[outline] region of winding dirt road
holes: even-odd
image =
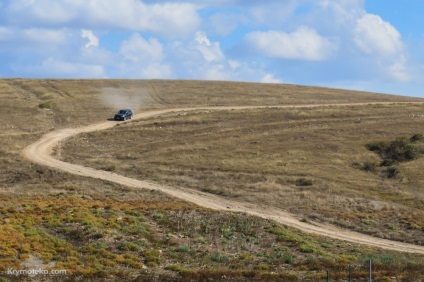
[[[65,139],[80,133],[89,132],[107,129],[117,125],[113,120],[91,125],[85,127],[68,129],[63,129],[51,132],[45,135],[39,140],[25,148],[22,155],[27,159],[35,163],[62,170],[77,175],[100,179],[135,188],[158,190],[180,199],[194,203],[201,206],[216,210],[223,210],[244,213],[275,221],[288,226],[294,227],[302,231],[341,240],[395,251],[424,254],[424,246],[415,245],[382,239],[338,228],[334,226],[322,224],[311,224],[302,222],[294,215],[277,208],[255,204],[239,202],[215,195],[184,188],[177,188],[160,185],[149,181],[141,180],[130,178],[110,172],[98,170],[83,166],[64,162],[56,159],[51,156],[53,148]],[[391,102],[388,103],[380,102],[374,103],[358,103],[329,105],[329,104],[277,106],[251,106],[229,107],[210,107],[167,109],[147,111],[134,116],[133,119],[141,119],[160,115],[165,113],[198,110],[219,110],[271,108],[293,108],[332,107],[385,104],[396,104]]]

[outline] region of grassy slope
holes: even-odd
[[[360,267],[368,256],[375,256],[381,276],[406,275],[418,277],[420,268],[424,263],[421,256],[384,252],[311,236],[252,217],[204,210],[154,192],[134,190],[97,180],[73,176],[28,163],[20,158],[20,151],[43,134],[54,129],[88,124],[109,118],[115,110],[113,106],[102,103],[105,93],[115,92],[129,100],[142,102],[141,109],[206,105],[236,105],[356,102],[390,100],[409,100],[402,97],[376,95],[364,93],[292,86],[210,82],[86,80],[15,80],[0,80],[0,103],[2,107],[0,122],[2,146],[0,150],[0,219],[3,225],[0,231],[0,262],[2,272],[8,267],[21,268],[20,264],[31,256],[42,258],[44,264],[55,262],[57,268],[64,268],[77,275],[135,277],[145,272],[141,271],[142,265],[148,265],[148,273],[170,276],[178,274],[187,277],[232,275],[249,277],[256,275],[272,279],[278,276],[268,276],[273,271],[285,276],[306,274],[312,276],[323,275],[322,271],[316,274],[307,271],[330,268],[337,272],[341,266],[351,263],[358,265],[356,273],[365,277],[366,273]],[[51,110],[39,108],[40,103],[50,102]],[[255,269],[251,272],[242,272],[247,268]]]
[[[110,170],[136,178],[150,179],[167,184],[187,187],[255,203],[259,200],[265,204],[283,208],[300,215],[306,220],[325,221],[381,237],[418,244],[424,244],[424,199],[422,167],[424,158],[398,165],[401,174],[393,179],[383,178],[380,173],[367,172],[357,168],[355,164],[371,161],[378,162],[377,154],[367,151],[365,144],[370,141],[393,140],[397,137],[410,135],[421,130],[421,118],[411,117],[424,112],[423,106],[388,105],[384,106],[359,106],[343,108],[303,109],[273,109],[221,112],[208,112],[175,114],[119,126],[107,131],[80,135],[68,141],[62,153],[67,161],[80,163],[100,169]],[[298,183],[302,179],[310,180],[313,185],[305,186]]]

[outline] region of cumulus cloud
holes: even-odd
[[[302,27],[291,33],[273,30],[264,32],[252,32],[246,35],[245,39],[247,44],[258,54],[274,58],[307,60],[318,61],[326,59],[336,49],[336,45],[328,39],[321,36],[313,29],[306,27]]]
[[[219,35],[222,36],[226,36],[232,33],[241,23],[244,24],[248,23],[248,19],[246,16],[237,14],[232,14],[219,13],[212,15],[209,20],[209,24],[214,33]]]
[[[200,31],[195,33],[195,40],[196,44],[195,49],[199,51],[202,55],[204,59],[208,62],[218,61],[222,59],[224,56],[220,48],[220,46],[219,42],[215,42],[211,43],[205,32],[200,32]]]
[[[119,53],[124,56],[125,59],[133,61],[140,61],[138,62],[147,61],[157,61],[162,59],[163,55],[163,47],[161,43],[155,38],[151,38],[148,40],[145,39],[137,33],[134,33],[129,39],[122,42]]]
[[[119,54],[122,59],[118,64],[119,74],[121,76],[131,78],[168,78],[172,76],[172,66],[164,61],[166,55],[166,51],[164,47],[157,38],[152,38],[146,39],[137,33],[133,33],[128,39],[123,41],[119,49]]]
[[[412,77],[409,70],[408,69],[406,61],[404,57],[401,57],[398,59],[392,64],[388,67],[388,71],[389,75],[398,81],[403,82],[407,82],[413,79],[412,78]]]
[[[78,44],[77,42],[80,37],[76,37],[73,33],[66,29],[57,29],[31,28],[21,29],[13,27],[0,28],[0,56],[4,55],[8,61],[20,61],[30,63],[37,59],[45,59],[53,54],[57,54],[62,53],[65,57],[68,51]],[[8,66],[3,59],[3,70]]]
[[[58,46],[67,44],[69,41],[69,34],[65,30],[61,29],[54,29],[32,28],[20,29],[12,27],[8,28],[4,27],[0,27],[0,41],[11,42],[17,43],[14,48],[18,47],[19,48],[25,43],[32,46],[41,44],[51,46]]]
[[[381,17],[373,14],[366,14],[357,20],[357,24],[354,31],[354,38],[357,45],[362,51],[368,54],[373,54],[391,56],[396,54],[402,51],[403,47],[400,34],[390,23],[383,21]]]
[[[266,73],[268,74],[266,74],[262,77],[261,82],[266,83],[282,83],[282,81],[281,80],[277,78],[272,74]]]
[[[84,28],[97,29],[124,29],[136,31],[148,31],[158,33],[164,36],[170,37],[187,36],[197,29],[200,23],[200,18],[197,12],[199,6],[188,3],[174,3],[170,2],[147,4],[143,1],[131,0],[89,0],[85,1],[81,0],[68,1],[44,0],[33,1],[23,0],[9,1],[7,6],[2,9],[2,13],[3,21],[19,26],[24,26],[42,25],[52,27],[67,25]]]
[[[9,0],[0,0],[0,58],[3,63],[2,75],[8,71],[13,75],[66,77],[182,78],[251,81],[278,83],[282,82],[331,85],[331,81],[361,81],[361,85],[372,77],[374,83],[405,82],[420,77],[418,68],[411,59],[410,48],[398,30],[383,17],[367,13],[364,0],[173,0]]]
[[[81,37],[87,39],[88,41],[85,47],[88,48],[92,46],[94,47],[98,47],[99,45],[99,40],[97,36],[90,30],[83,29],[82,31],[81,29]]]
[[[377,15],[369,14],[365,14],[360,18],[358,20],[354,32],[354,40],[359,49],[366,54],[374,56],[378,60],[378,64],[393,78],[401,82],[405,82],[410,80],[411,76],[408,71],[405,48],[402,41],[401,36],[397,29]]]
[[[140,70],[140,76],[138,77],[145,78],[170,78],[172,74],[172,68],[170,65],[163,63],[156,62],[148,65],[147,65]]]
[[[98,78],[102,78],[105,76],[105,72],[103,66],[99,65],[95,65],[76,62],[65,61],[52,58],[48,58],[39,65],[30,65],[28,66],[16,65],[12,67],[16,69],[18,68],[21,72],[36,73],[38,77],[48,77],[71,78],[83,78],[87,77]]]

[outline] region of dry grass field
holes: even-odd
[[[306,234],[270,221],[241,214],[211,211],[153,191],[141,191],[94,179],[83,178],[29,163],[21,157],[21,150],[51,130],[85,125],[109,119],[118,107],[128,106],[140,111],[149,109],[223,105],[331,104],[355,102],[398,101],[420,101],[420,99],[331,89],[296,86],[216,82],[181,81],[81,80],[33,80],[9,79],[0,81],[0,133],[2,144],[0,152],[0,273],[8,268],[21,269],[22,263],[35,257],[41,259],[43,264],[66,270],[72,275],[69,279],[115,280],[119,281],[211,279],[220,280],[223,276],[236,280],[280,280],[297,281],[300,277],[324,279],[326,269],[330,269],[334,280],[346,279],[348,265],[354,265],[354,278],[367,278],[366,261],[371,257],[375,263],[375,277],[396,277],[403,281],[420,281],[424,264],[424,256],[385,251]],[[381,106],[326,107],[297,109],[270,109],[234,111],[201,111],[173,114],[120,125],[106,131],[77,136],[55,151],[63,159],[118,173],[177,186],[189,187],[245,201],[260,201],[300,215],[304,221],[325,221],[377,236],[423,245],[423,179],[420,168],[424,158],[396,164],[398,172],[394,178],[383,177],[380,166],[373,171],[364,171],[364,164],[380,162],[380,156],[364,147],[367,143],[381,140],[389,142],[399,137],[420,133],[424,114],[424,106],[394,104]],[[0,274],[0,282],[11,278]]]
[[[62,155],[66,161],[111,171],[135,178],[149,179],[172,186],[188,187],[253,203],[259,202],[284,209],[302,216],[304,220],[311,221],[328,222],[376,236],[423,245],[424,241],[424,175],[422,171],[424,158],[398,164],[396,168],[399,172],[394,178],[384,177],[384,171],[366,171],[360,167],[365,163],[379,163],[379,158],[377,154],[366,149],[366,144],[373,141],[385,140],[390,141],[403,136],[409,136],[421,132],[424,112],[424,105],[392,105],[374,106],[330,107],[307,109],[268,109],[233,111],[215,111],[178,113],[148,120],[136,121],[101,132],[84,134],[71,139],[63,146]]]

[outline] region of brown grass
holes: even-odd
[[[420,188],[424,185],[424,176],[420,168],[424,159],[419,159],[398,165],[400,176],[394,179],[387,179],[378,174],[358,169],[354,164],[380,160],[376,154],[367,150],[365,146],[369,141],[393,140],[400,136],[409,136],[421,130],[421,114],[424,110],[421,105],[394,105],[374,106],[328,107],[316,109],[270,109],[235,111],[202,111],[173,114],[144,121],[137,121],[102,132],[85,134],[71,139],[64,147],[65,160],[103,169],[113,167],[115,172],[138,178],[149,179],[170,185],[178,185],[252,202],[259,201],[297,213],[309,220],[325,221],[377,236],[420,244],[424,243],[423,231],[424,225],[424,195]]]
[[[138,276],[141,281],[155,279],[197,279],[231,277],[236,280],[277,280],[305,277],[322,277],[324,268],[330,268],[336,277],[342,277],[348,263],[360,266],[370,255],[384,258],[380,277],[389,276],[418,278],[423,265],[423,256],[381,251],[309,235],[260,219],[238,214],[208,211],[157,192],[136,190],[98,180],[75,176],[29,163],[21,158],[20,151],[43,134],[55,129],[85,125],[110,118],[117,108],[104,102],[103,92],[115,92],[125,100],[140,102],[132,106],[141,110],[158,108],[221,105],[256,105],[334,103],[384,101],[415,101],[419,99],[331,89],[281,85],[186,81],[84,80],[43,80],[1,79],[0,84],[0,136],[2,143],[0,150],[0,260],[1,271],[8,267],[18,268],[30,256],[38,257],[45,263],[56,262],[56,268],[64,268],[74,275],[70,279],[93,279],[108,278],[124,281]],[[407,240],[422,224],[422,209],[415,207],[421,202],[410,195],[421,195],[419,174],[422,160],[401,164],[402,181],[382,181],[378,177],[350,167],[352,161],[361,162],[377,156],[361,148],[362,137],[391,138],[403,133],[409,134],[422,119],[421,108],[388,106],[366,108],[274,110],[192,113],[166,116],[80,137],[69,142],[62,153],[64,157],[98,167],[175,185],[188,186],[248,201],[264,200],[279,207],[293,201],[287,208],[304,216],[304,220],[321,220],[325,216],[344,226],[359,222],[354,218],[344,222],[348,215],[379,211],[372,218],[362,218],[366,225],[381,231],[383,220],[396,237],[403,231]],[[367,129],[373,129],[390,116],[389,111],[404,119],[392,119],[395,130],[380,127],[373,136]],[[134,146],[135,150],[120,150],[113,141],[116,135],[125,132],[129,138],[119,139],[127,146]],[[312,180],[313,186],[296,186],[296,180],[301,179]],[[352,132],[352,149],[346,150],[343,144]],[[323,166],[322,159],[331,151],[333,157]],[[327,174],[334,169],[343,172],[336,178]],[[366,125],[356,137],[358,123]],[[78,154],[68,151],[78,144]],[[350,180],[346,172],[361,178]],[[399,215],[399,222],[394,222],[392,214]],[[411,118],[410,124],[402,123],[407,117]],[[148,273],[141,269],[144,265],[149,267]],[[311,148],[307,142],[316,138]],[[88,141],[92,148],[82,145]],[[323,197],[315,204],[317,195]],[[302,167],[309,162],[313,167]],[[320,203],[330,204],[324,208]]]

